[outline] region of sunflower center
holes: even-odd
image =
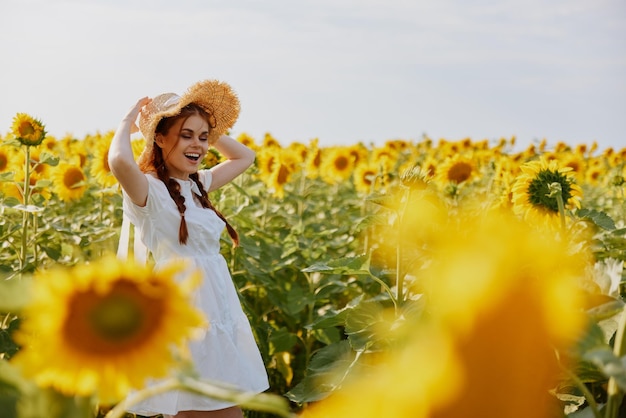
[[[45,173],[46,167],[47,166],[43,164],[39,164],[39,157],[33,156],[31,158],[32,165],[30,166],[35,165],[34,170],[36,173],[41,174]]]
[[[69,304],[68,317],[63,328],[63,336],[70,346],[84,353],[94,355],[120,353],[132,348],[146,340],[158,330],[162,319],[163,301],[153,294],[148,295],[133,282],[123,280],[116,283],[108,293],[102,294],[91,289],[75,295]]]
[[[103,155],[103,165],[104,169],[108,174],[110,171],[110,167],[108,161],[108,152]]]
[[[85,178],[81,170],[77,168],[69,168],[65,173],[63,178],[63,182],[66,187],[70,189],[75,187],[75,185],[85,180]]]
[[[266,163],[266,172],[271,172],[274,162],[275,157],[271,156],[273,157],[268,158],[267,162]]]
[[[8,165],[8,159],[6,155],[1,153],[0,154],[0,172],[5,171]]]
[[[549,185],[555,182],[561,184],[562,196],[563,202],[567,202],[572,197],[571,192],[571,186],[566,176],[557,171],[541,170],[531,182],[528,188],[528,200],[533,206],[542,208],[556,213],[559,209],[556,197],[549,197],[550,192]]]
[[[102,300],[97,308],[92,311],[90,319],[94,327],[100,331],[101,335],[110,340],[122,340],[134,334],[141,326],[143,319],[142,313],[134,302],[126,297],[119,295],[113,295]]]
[[[448,171],[447,176],[449,180],[458,184],[464,182],[471,176],[472,168],[470,164],[463,162],[456,162]]]
[[[334,162],[335,168],[340,171],[346,170],[349,165],[348,162],[348,160],[345,156],[341,156],[337,158],[336,158]]]
[[[377,173],[372,170],[367,170],[362,174],[361,178],[363,183],[369,186],[373,183],[372,179],[375,178]]]
[[[312,163],[313,167],[318,168],[320,167],[322,161],[321,156],[321,154],[318,149],[312,161]]]
[[[286,184],[289,178],[289,174],[290,174],[289,170],[282,163],[279,168],[279,169],[277,177],[277,184],[282,185]]]
[[[28,121],[25,121],[21,122],[18,128],[18,131],[21,137],[27,137],[35,133],[35,129],[32,124]]]

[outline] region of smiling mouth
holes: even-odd
[[[196,162],[199,160],[200,156],[200,154],[196,153],[186,153],[184,154],[186,158],[194,162]]]

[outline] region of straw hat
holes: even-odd
[[[240,112],[240,103],[236,95],[228,84],[217,80],[205,80],[193,84],[181,97],[174,93],[166,93],[154,97],[150,103],[142,109],[139,120],[139,128],[146,141],[146,145],[138,161],[141,165],[142,161],[147,162],[151,157],[153,149],[155,131],[159,122],[164,118],[178,115],[183,107],[191,103],[195,103],[204,109],[211,116],[208,140],[212,145],[218,138],[234,125]]]

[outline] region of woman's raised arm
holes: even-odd
[[[112,140],[109,150],[108,157],[108,161],[111,172],[116,178],[126,193],[133,202],[140,206],[145,206],[148,193],[148,183],[143,172],[139,168],[135,160],[131,144],[130,136],[133,131],[137,117],[142,108],[152,100],[145,96],[137,102],[128,112],[119,125]]]
[[[211,169],[212,175],[212,182],[209,191],[215,190],[228,183],[241,174],[254,162],[256,156],[254,151],[236,140],[223,134],[213,145],[227,160],[219,164]]]

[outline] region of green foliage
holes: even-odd
[[[399,264],[389,263],[379,258],[376,250],[383,240],[378,231],[397,231],[403,211],[388,194],[380,193],[367,197],[356,191],[351,181],[333,185],[298,174],[285,186],[285,198],[275,198],[260,180],[254,168],[234,182],[212,194],[211,199],[239,231],[241,246],[233,249],[227,234],[223,236],[223,251],[240,294],[241,303],[250,320],[270,378],[270,392],[288,397],[294,411],[326,397],[342,385],[348,375],[356,370],[366,369],[376,354],[402,342],[406,336],[395,331],[401,321],[424,314],[423,302],[418,295],[403,291],[401,284],[412,278],[405,273],[426,260],[422,249],[414,248],[399,239],[392,244],[403,245]],[[53,196],[50,200],[34,196],[29,205],[24,206],[14,197],[0,196],[0,234],[3,244],[0,262],[0,325],[0,411],[7,417],[31,418],[44,411],[51,417],[72,417],[93,406],[49,391],[37,391],[33,384],[24,380],[8,361],[19,350],[12,336],[19,327],[21,310],[28,298],[28,273],[56,265],[70,265],[95,259],[115,250],[122,215],[120,194],[116,188],[104,191],[96,184],[90,184],[85,196],[68,204]],[[565,374],[554,393],[568,413],[585,411],[596,402],[599,409],[608,399],[607,384],[611,381],[626,392],[626,355],[615,352],[615,340],[624,311],[622,276],[612,293],[598,285],[589,289],[594,298],[588,309],[589,327],[573,351],[561,354]],[[618,194],[586,187],[583,208],[574,214],[576,221],[593,231],[593,250],[597,260],[626,260],[626,230],[623,225],[625,204]],[[25,259],[21,256],[24,215],[28,217],[30,226]],[[450,194],[453,206],[459,204],[461,192],[471,195],[471,191],[455,184],[455,192]],[[58,158],[42,152],[39,164],[58,165]],[[50,187],[50,182],[40,181],[34,187],[42,191]],[[0,173],[0,182],[13,181],[11,173]],[[268,416],[250,411],[247,416]]]

